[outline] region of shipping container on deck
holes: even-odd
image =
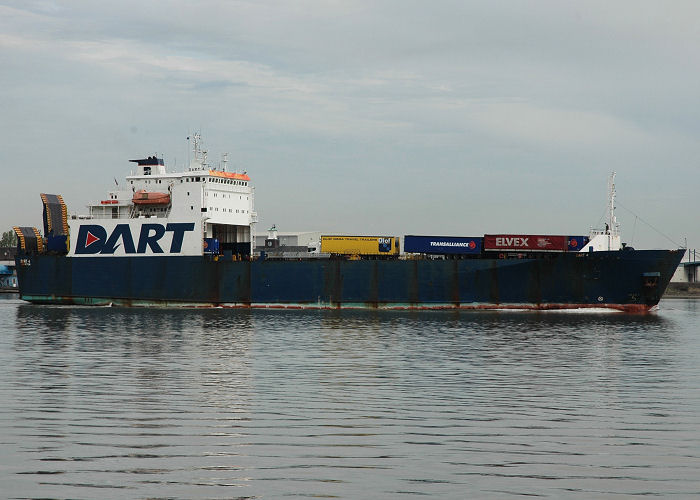
[[[404,238],[404,252],[410,253],[433,254],[471,255],[481,253],[481,237],[432,236],[406,235]]]
[[[575,252],[579,251],[589,242],[590,238],[586,236],[568,236],[568,251],[572,251]]]
[[[349,236],[321,235],[321,252],[326,253],[344,255],[364,255],[379,256],[398,255],[400,252],[400,238],[391,236]]]
[[[567,236],[551,235],[526,235],[501,234],[497,235],[485,235],[483,242],[484,251],[510,251],[531,252],[535,251],[540,252],[565,252],[568,248],[568,240]]]

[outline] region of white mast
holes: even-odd
[[[608,201],[605,228],[604,230],[598,230],[592,229],[590,233],[590,241],[580,250],[581,252],[598,251],[615,251],[621,249],[621,241],[619,228],[619,224],[614,213],[615,209],[615,199],[616,195],[615,182],[616,172],[613,171],[608,179]]]
[[[204,170],[208,167],[207,160],[207,152],[201,148],[201,136],[199,132],[192,135],[193,141],[193,149],[194,157],[190,163],[189,170],[192,171]]]
[[[614,214],[615,206],[615,199],[616,195],[615,182],[616,172],[613,170],[608,180],[608,210],[607,208],[608,222],[606,225],[606,232],[608,236],[608,250],[617,249],[615,244],[613,242],[616,236],[619,238],[619,225]]]

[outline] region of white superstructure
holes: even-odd
[[[254,240],[254,225],[257,219],[254,207],[254,190],[246,172],[227,172],[226,156],[221,166],[217,168],[207,163],[207,153],[201,147],[201,136],[195,133],[193,144],[194,157],[184,172],[167,172],[163,160],[154,156],[138,160],[129,160],[137,164],[136,170],[126,177],[126,183],[109,192],[105,199],[92,202],[88,205],[88,216],[72,216],[69,221],[71,237],[79,235],[79,225],[104,223],[106,229],[120,223],[128,223],[132,230],[133,238],[138,239],[138,225],[158,223],[166,227],[170,223],[195,223],[197,235],[185,233],[185,239],[197,237],[197,253],[203,254],[203,238],[217,240],[221,253],[244,254],[248,255],[252,252],[251,244]],[[71,255],[81,245],[86,246],[84,241],[71,242]],[[183,250],[180,254],[192,254],[192,250]],[[195,248],[190,245],[184,248]]]
[[[622,247],[619,224],[614,214],[616,193],[615,186],[615,178],[616,174],[613,170],[608,180],[608,203],[606,217],[605,229],[592,229],[590,232],[590,241],[580,250],[581,252],[600,251],[620,250]]]

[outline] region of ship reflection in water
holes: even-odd
[[[0,300],[0,359],[2,366],[0,483],[7,498],[278,498],[284,496],[351,498],[392,498],[411,494],[458,498],[502,498],[517,495],[580,498],[630,498],[634,495],[673,495],[688,497],[700,494],[700,370],[700,345],[695,326],[700,318],[697,301],[663,300],[659,314],[643,315],[548,312],[448,312],[206,310],[46,307],[23,304],[16,299]]]

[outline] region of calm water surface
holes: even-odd
[[[6,295],[0,297],[0,498],[389,498],[431,496],[446,498],[632,498],[640,495],[680,498],[700,498],[700,301],[667,299],[655,315],[633,316],[620,313],[398,312],[193,310],[50,307],[33,306]]]

